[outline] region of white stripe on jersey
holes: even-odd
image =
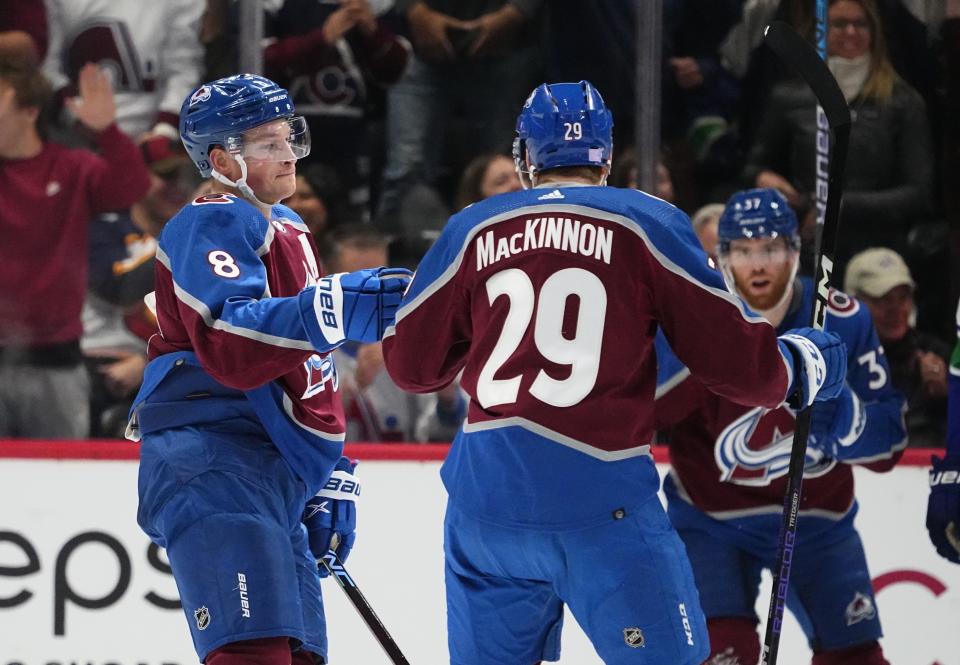
[[[465,422],[462,429],[466,433],[491,430],[513,426],[520,427],[545,438],[578,451],[605,462],[619,461],[630,458],[651,455],[651,448],[649,444],[613,451],[604,450],[567,436],[525,418],[521,417],[511,417],[502,419],[492,420],[475,423]]]

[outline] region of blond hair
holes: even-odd
[[[892,96],[894,87],[899,78],[889,58],[882,22],[875,0],[830,0],[829,6],[841,1],[855,2],[861,6],[868,20],[871,38],[869,52],[871,61],[870,72],[860,94],[864,99],[870,99],[882,104],[888,102]]]

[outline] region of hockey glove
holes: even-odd
[[[813,410],[808,441],[809,447],[819,450],[825,455],[834,459],[843,460],[851,456],[853,444],[858,440],[866,425],[866,412],[859,398],[845,383],[838,396],[834,399],[818,402]]]
[[[356,501],[360,493],[360,484],[353,472],[356,464],[345,457],[341,457],[327,482],[317,495],[307,503],[302,519],[307,529],[310,548],[315,558],[319,563],[331,548],[335,534],[337,537],[336,552],[341,561],[345,561],[348,557],[355,540],[356,518]],[[320,576],[324,577],[328,574],[325,566],[318,566]]]
[[[960,563],[960,457],[947,457],[943,459],[933,456],[932,461],[932,468],[929,475],[930,489],[927,512],[926,525],[930,538],[938,553],[943,557],[955,563]]]
[[[844,384],[847,361],[845,344],[836,334],[817,330],[812,328],[796,328],[778,337],[781,354],[792,369],[793,383],[789,388],[785,399],[790,407],[797,410],[810,406],[814,401],[824,401],[837,397]]]
[[[413,274],[409,270],[381,267],[325,276],[318,281],[314,297],[314,311],[324,339],[329,348],[317,349],[325,352],[345,340],[367,343],[379,341],[387,327],[393,324],[396,311]]]

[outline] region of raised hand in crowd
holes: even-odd
[[[674,77],[680,87],[685,90],[690,90],[698,87],[702,85],[704,81],[704,77],[696,58],[690,57],[675,57],[669,59],[669,64],[673,71]]]
[[[471,26],[466,22],[460,20],[432,9],[423,2],[417,2],[408,10],[407,15],[413,42],[418,52],[424,59],[441,62],[453,60],[456,54],[448,34],[448,30],[469,30]]]
[[[115,121],[116,115],[116,109],[112,87],[109,77],[100,67],[93,63],[88,63],[80,69],[78,84],[79,96],[67,99],[66,104],[71,113],[86,127],[95,132],[99,132],[105,129]]]
[[[483,15],[472,21],[468,22],[467,29],[475,32],[475,36],[467,52],[469,56],[476,57],[504,54],[514,42],[517,35],[526,20],[525,15],[513,4],[505,3],[502,7],[495,11]]]
[[[941,356],[931,351],[918,350],[916,354],[917,366],[919,370],[923,387],[928,396],[945,397],[947,393],[947,378],[946,363]]]
[[[347,10],[354,20],[355,26],[367,35],[371,35],[376,31],[378,26],[376,16],[367,0],[343,0],[341,8]]]
[[[356,26],[366,34],[372,34],[377,28],[376,18],[372,11],[367,0],[343,0],[339,8],[330,15],[322,25],[322,34],[325,42],[332,45]]]

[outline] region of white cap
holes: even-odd
[[[897,286],[906,285],[913,289],[915,285],[908,267],[901,256],[893,250],[881,247],[864,250],[853,257],[847,267],[844,282],[844,292],[853,295],[862,293],[875,298],[881,297]]]

